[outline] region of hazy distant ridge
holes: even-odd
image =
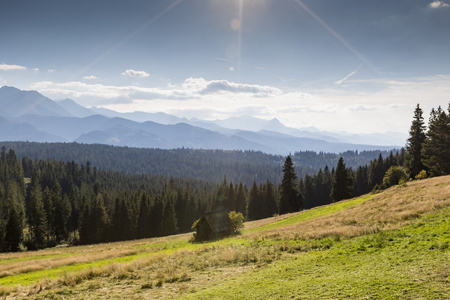
[[[121,146],[168,149],[179,148],[238,150],[253,150],[268,153],[285,155],[291,152],[308,150],[339,153],[348,150],[361,150],[387,149],[402,146],[403,142],[398,134],[386,135],[377,134],[371,135],[360,135],[338,134],[288,128],[276,119],[269,121],[246,116],[213,121],[180,118],[163,113],[147,113],[143,112],[121,113],[102,108],[86,108],[69,99],[56,102],[35,91],[25,91],[5,86],[0,89],[0,140],[9,141],[62,142],[97,143]],[[364,139],[364,144],[360,143]]]

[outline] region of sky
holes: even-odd
[[[316,127],[321,130],[359,133],[408,132],[416,104],[420,103],[427,121],[431,108],[446,107],[450,100],[450,0],[444,0],[220,0],[89,0],[1,0],[0,5],[0,86],[6,85],[25,90],[36,90],[55,101],[69,98],[86,107],[97,106],[124,112],[140,111],[163,112],[181,117],[211,120],[246,115],[266,119],[278,118],[285,125],[296,128]]]

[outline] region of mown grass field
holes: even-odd
[[[450,299],[450,175],[396,186],[376,195],[371,195],[297,213],[246,223],[242,235],[214,242],[199,244],[190,243],[191,233],[169,237],[76,247],[48,249],[34,252],[0,254],[0,298],[17,299],[263,299]]]

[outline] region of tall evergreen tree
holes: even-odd
[[[111,240],[115,241],[119,241],[128,240],[132,238],[132,224],[129,210],[125,202],[117,197],[115,201],[114,209],[111,220],[111,232],[110,236]]]
[[[450,105],[449,103],[448,114],[440,107],[436,110],[432,108],[429,121],[429,127],[423,147],[424,165],[428,168],[431,175],[433,176],[437,176],[450,174]]]
[[[261,207],[261,198],[259,189],[256,183],[257,182],[254,182],[251,189],[250,190],[249,194],[247,212],[247,216],[248,220],[254,220],[258,219],[259,214],[259,210]]]
[[[9,216],[5,228],[4,247],[6,251],[15,252],[19,250],[19,246],[22,241],[23,233],[23,225],[20,218],[19,214],[14,206],[12,206],[9,212]]]
[[[330,196],[333,202],[339,201],[343,199],[347,199],[352,197],[353,185],[353,180],[351,175],[346,168],[343,157],[340,157],[334,175],[332,185],[331,195]]]
[[[47,228],[47,220],[44,208],[40,187],[36,182],[32,187],[30,192],[28,208],[27,212],[28,218],[28,222],[30,230],[32,241],[36,249],[44,248],[46,242]]]
[[[281,191],[279,207],[279,213],[282,214],[299,211],[302,207],[303,197],[299,192],[297,188],[297,178],[291,157],[288,155],[282,168],[283,174],[283,178],[281,184]]]
[[[301,185],[300,185],[302,193],[304,200],[304,207],[305,209],[309,209],[315,206],[317,206],[316,202],[315,191],[315,187],[313,182],[313,178],[310,175],[306,174],[304,178],[301,181]]]
[[[141,196],[139,212],[137,226],[137,237],[140,238],[146,238],[151,237],[151,232],[150,211],[150,204],[149,199],[144,191]]]
[[[265,218],[270,217],[277,213],[278,211],[277,202],[275,194],[275,185],[268,180],[267,181],[264,187],[264,201],[263,214],[260,218]]]
[[[414,112],[414,117],[410,128],[408,141],[407,142],[406,149],[407,153],[406,158],[406,166],[408,169],[410,178],[414,178],[420,171],[425,169],[425,166],[423,164],[422,148],[425,141],[425,125],[423,117],[423,112],[418,103]]]
[[[174,204],[172,200],[168,200],[165,204],[163,212],[161,225],[162,235],[169,235],[176,234],[178,231],[178,224],[176,214],[174,207]]]
[[[236,211],[241,213],[246,217],[247,212],[246,207],[247,205],[246,188],[241,182],[239,185],[237,196],[236,194],[237,209]]]

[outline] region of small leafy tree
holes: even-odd
[[[404,168],[400,166],[393,166],[388,169],[388,170],[383,178],[383,187],[386,188],[396,185],[397,185],[403,182],[407,182],[408,176]]]
[[[243,214],[235,211],[231,211],[229,214],[229,216],[231,224],[231,234],[239,234],[241,229],[243,228],[243,221],[244,219]]]

